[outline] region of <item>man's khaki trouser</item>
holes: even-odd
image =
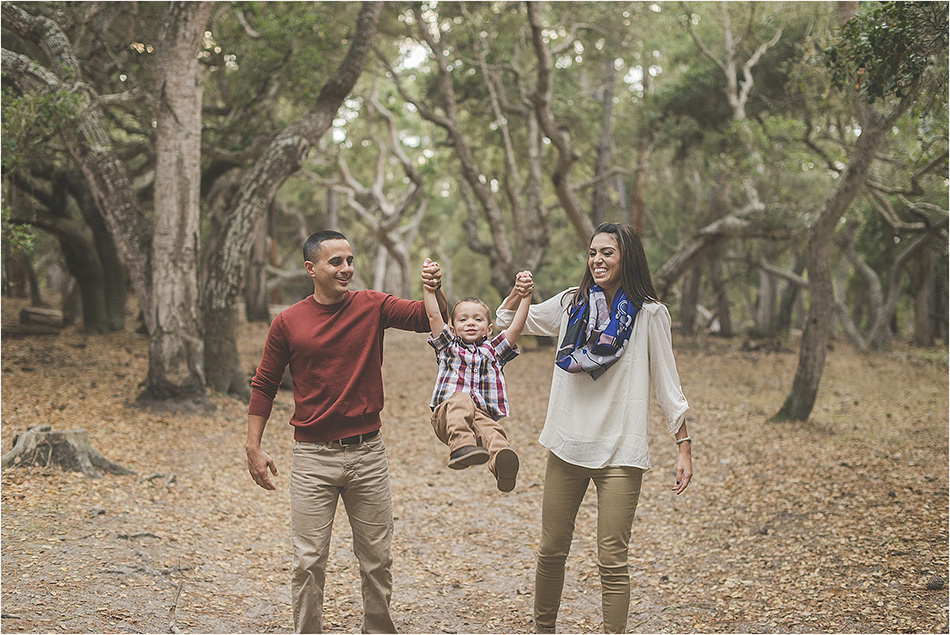
[[[291,472],[291,524],[293,552],[292,601],[295,633],[321,633],[325,578],[332,527],[338,499],[342,498],[352,528],[354,553],[358,559],[362,583],[363,615],[362,633],[396,633],[390,614],[393,519],[388,464],[382,436],[378,435],[358,445],[343,446],[338,443],[295,443]]]
[[[603,626],[605,633],[625,633],[630,596],[630,585],[628,567],[628,549],[632,525],[641,487],[643,469],[631,467],[584,468],[565,462],[549,451],[544,481],[542,500],[542,534],[538,552],[535,591],[535,625],[537,633],[554,633],[564,581],[565,564],[570,548],[578,510],[590,482],[594,482],[597,491],[598,549],[597,563],[602,585]]]

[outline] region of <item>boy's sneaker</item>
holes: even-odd
[[[464,446],[451,452],[447,467],[454,469],[464,469],[473,465],[483,464],[489,460],[489,454],[487,450],[481,447],[473,446]]]
[[[497,453],[495,459],[495,475],[498,489],[503,492],[510,492],[515,488],[516,480],[519,468],[519,458],[515,451],[510,448],[504,448]]]

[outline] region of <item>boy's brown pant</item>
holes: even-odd
[[[438,439],[447,445],[451,452],[465,446],[478,446],[487,449],[490,456],[488,465],[491,473],[495,475],[495,456],[501,449],[510,447],[506,434],[502,426],[487,414],[476,407],[470,395],[463,392],[455,392],[434,409],[431,419],[431,423]]]

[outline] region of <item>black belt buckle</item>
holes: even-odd
[[[358,445],[365,441],[379,435],[379,430],[375,430],[368,433],[343,438],[338,441],[341,445]]]

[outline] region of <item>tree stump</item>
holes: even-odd
[[[0,467],[5,468],[16,466],[45,466],[56,465],[65,470],[82,472],[87,476],[95,478],[101,476],[101,472],[119,475],[135,474],[134,472],[108,460],[91,446],[85,430],[52,431],[50,425],[29,427],[27,431],[15,436],[12,449],[0,458]]]

